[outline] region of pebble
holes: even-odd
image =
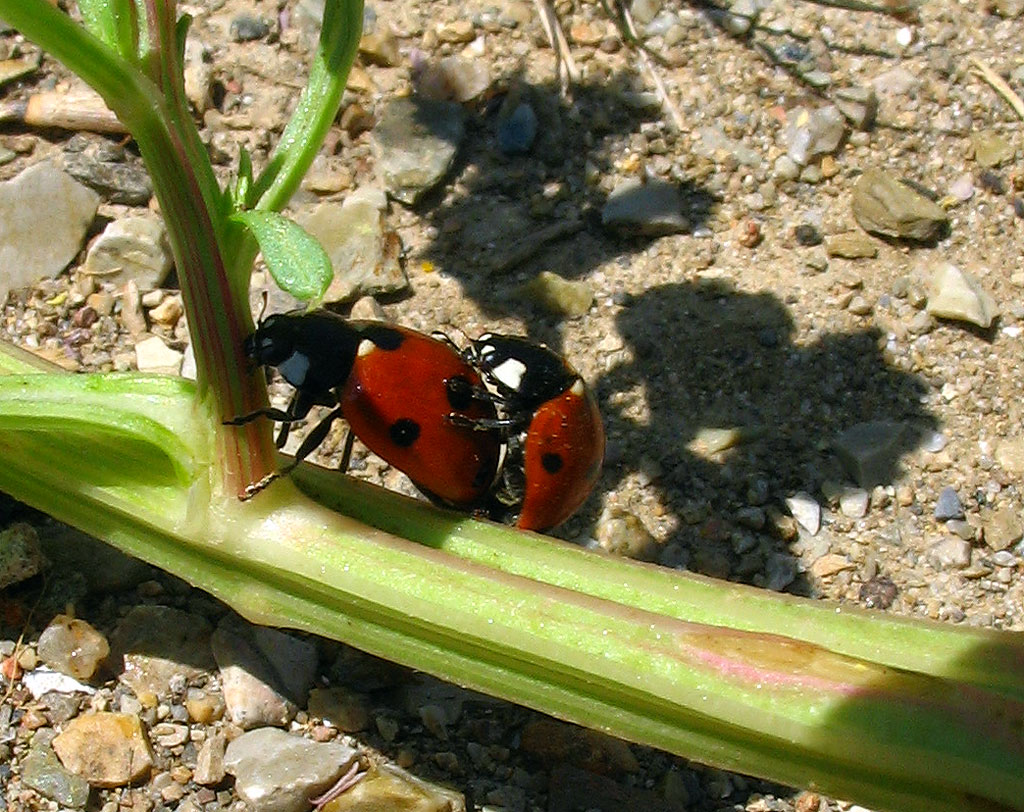
[[[208,786],[216,786],[222,782],[226,774],[225,759],[226,739],[223,733],[217,732],[205,739],[197,754],[193,778],[197,784]]]
[[[1024,524],[1018,510],[1008,505],[1002,505],[984,518],[983,530],[985,544],[994,551],[1001,551],[1006,550],[1018,543],[1024,535]]]
[[[828,553],[816,559],[811,565],[810,570],[813,575],[820,579],[830,577],[837,574],[842,571],[855,568],[856,565],[843,555],[832,553]]]
[[[174,328],[184,313],[182,301],[180,296],[169,296],[149,311],[149,317],[153,322],[169,328]]]
[[[538,126],[538,118],[531,105],[525,101],[519,103],[508,115],[499,119],[497,129],[497,142],[499,150],[506,155],[518,155],[527,153],[532,147],[537,134]]]
[[[111,150],[108,141],[78,141],[72,137],[60,160],[65,172],[101,196],[106,202],[130,206],[146,206],[153,195],[153,187],[147,171],[139,159],[126,160],[126,153],[122,150]]]
[[[860,488],[844,488],[839,495],[839,503],[840,511],[844,516],[857,519],[862,518],[867,514],[870,500],[870,495],[867,490]]]
[[[50,160],[29,167],[10,180],[0,183],[0,269],[0,302],[5,299],[9,291],[26,287],[45,277],[55,277],[72,261],[81,248],[88,228],[94,219],[100,199],[97,194],[60,169]]]
[[[229,743],[224,756],[224,767],[236,778],[235,789],[241,799],[259,812],[307,812],[312,799],[332,786],[358,758],[358,753],[354,748],[335,742],[317,743],[267,726],[243,734]]]
[[[211,90],[213,79],[213,60],[211,52],[207,45],[196,37],[193,30],[186,40],[184,51],[184,84],[186,97],[197,113],[201,116],[211,106],[212,100]]]
[[[821,508],[817,501],[808,493],[801,491],[786,499],[785,502],[793,518],[806,530],[813,536],[819,532],[821,525]]]
[[[294,716],[300,703],[304,705],[309,689],[313,683],[317,661],[315,648],[310,643],[271,628],[251,626],[229,616],[221,622],[211,637],[211,646],[220,671],[221,682],[228,719],[245,730],[268,725],[286,725]]]
[[[610,230],[626,235],[658,236],[675,233],[684,233],[690,230],[690,223],[682,212],[682,200],[678,185],[660,180],[649,180],[645,182],[639,179],[632,178],[619,183],[610,194],[602,210],[602,224]]]
[[[81,270],[86,274],[99,277],[104,281],[120,286],[132,279],[141,291],[148,291],[161,286],[170,272],[173,262],[171,251],[163,221],[155,215],[142,215],[121,218],[108,224],[102,233],[91,245]]]
[[[367,812],[371,810],[401,810],[405,812],[458,812],[467,809],[466,800],[462,794],[453,789],[424,780],[394,765],[382,763],[372,765],[360,781],[323,807],[323,812]],[[515,812],[511,808],[506,812]]]
[[[828,256],[850,259],[873,258],[878,255],[878,245],[871,237],[861,232],[852,231],[830,236],[825,240],[825,249]]]
[[[984,328],[990,327],[999,310],[992,296],[985,291],[976,277],[961,270],[950,262],[942,262],[935,269],[930,279],[926,310],[931,316],[968,322]]]
[[[398,293],[408,288],[408,280],[400,261],[402,245],[397,233],[385,228],[386,197],[384,191],[366,186],[350,194],[342,203],[326,201],[296,215],[296,221],[321,243],[329,257],[334,271],[334,277],[323,299],[328,303],[354,301],[362,296]]]
[[[994,168],[1013,160],[1015,153],[1013,145],[1001,135],[991,130],[983,130],[971,134],[971,141],[974,151],[975,161],[981,166],[987,168]]]
[[[835,105],[829,105],[811,110],[801,107],[793,110],[788,114],[785,135],[787,154],[798,166],[805,166],[816,158],[833,153],[838,147],[846,132],[846,121],[843,115]]]
[[[141,340],[135,345],[136,367],[139,372],[157,374],[180,375],[183,357],[183,353],[168,347],[162,338],[158,336],[150,336]]]
[[[437,33],[438,39],[442,42],[457,44],[472,42],[476,37],[476,35],[472,21],[468,19],[459,19],[449,23],[440,24],[437,28]]]
[[[148,775],[153,764],[149,743],[139,718],[129,714],[99,712],[71,719],[53,742],[53,748],[64,767],[88,781],[90,785],[100,787],[119,787],[142,779]]]
[[[106,638],[85,620],[58,614],[41,633],[37,645],[37,654],[51,668],[80,680],[86,680],[92,677],[100,664],[109,654],[110,649]]]
[[[551,313],[569,318],[577,318],[586,314],[590,309],[594,300],[593,286],[587,280],[568,280],[550,271],[543,271],[519,288],[520,295]]]
[[[1005,18],[1013,18],[1021,16],[1024,12],[1024,0],[992,0],[988,5],[990,10]]]
[[[908,449],[909,439],[906,424],[892,421],[873,421],[854,425],[840,434],[836,440],[836,453],[850,477],[862,488],[868,489],[880,484],[889,484],[898,469],[900,456]]]
[[[937,521],[945,521],[953,519],[964,519],[964,513],[963,506],[954,487],[946,486],[940,492],[934,510],[934,516]]]
[[[652,21],[659,13],[663,4],[663,0],[631,0],[630,7],[630,13],[636,22],[641,25],[646,25]]]
[[[26,523],[15,523],[0,531],[0,589],[28,579],[38,574],[45,565],[38,535],[34,527]]]
[[[874,125],[878,109],[878,99],[873,87],[857,87],[837,88],[833,94],[834,103],[853,128],[862,131],[867,131]]]
[[[859,598],[868,608],[887,609],[892,605],[898,593],[897,588],[892,580],[885,576],[875,576],[863,584],[859,592]]]
[[[28,754],[21,763],[21,779],[22,785],[34,790],[44,797],[56,802],[62,806],[77,809],[84,808],[89,799],[90,789],[88,781],[65,768],[60,762],[49,744],[39,746],[34,743]]]
[[[389,26],[385,25],[378,25],[372,31],[364,32],[359,42],[359,53],[367,63],[385,67],[394,67],[400,65],[401,57],[397,38]]]
[[[937,570],[952,569],[963,569],[969,566],[971,561],[971,544],[967,541],[954,536],[947,536],[929,547],[927,553],[928,560]]]
[[[170,695],[170,681],[183,678],[187,681],[196,680],[216,667],[210,648],[210,626],[204,618],[173,608],[154,605],[139,605],[132,608],[118,624],[110,638],[112,653],[125,664],[118,678],[139,697],[154,697]]]
[[[608,508],[602,514],[594,531],[598,547],[607,552],[612,554],[643,561],[656,561],[660,550],[657,541],[635,514],[619,508]]]
[[[401,202],[412,205],[427,191],[439,183],[448,171],[465,137],[464,113],[459,105],[451,102],[423,99],[416,101],[400,98],[388,102],[371,134],[371,139],[377,163],[377,169],[389,193]]]
[[[741,141],[728,137],[718,125],[709,125],[700,128],[697,133],[698,137],[693,146],[694,153],[714,161],[717,165],[730,160],[734,160],[740,164],[755,169],[761,166],[762,160],[761,154],[747,146]]]
[[[973,177],[970,173],[964,173],[956,178],[950,186],[948,190],[949,196],[960,202],[966,202],[972,198],[975,192]]]
[[[786,553],[776,552],[766,557],[763,576],[754,576],[759,586],[774,591],[782,591],[795,581],[800,569],[798,559]]]
[[[926,242],[936,240],[948,224],[948,215],[941,207],[881,169],[874,168],[866,171],[855,184],[851,204],[853,214],[859,225],[867,231],[884,236]]]
[[[1009,474],[1017,475],[1024,474],[1024,436],[1016,436],[1002,439],[996,447],[994,455],[996,461],[1001,468]]]
[[[37,699],[54,692],[65,693],[75,693],[94,694],[95,689],[68,675],[43,667],[36,668],[33,663],[30,667],[27,663],[24,667],[29,667],[33,669],[24,674],[22,678],[22,683],[32,696]]]
[[[268,36],[270,32],[270,26],[264,19],[247,14],[240,14],[231,21],[229,32],[233,42],[248,42],[262,39]]]

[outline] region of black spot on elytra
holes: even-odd
[[[365,329],[363,335],[371,340],[377,348],[387,351],[393,351],[399,349],[404,341],[405,337],[402,332],[391,327],[383,325],[374,325]]]
[[[469,380],[463,376],[457,375],[445,380],[445,384],[447,399],[449,404],[452,409],[457,411],[466,409],[473,403],[473,387]]]
[[[420,435],[420,425],[414,420],[410,418],[400,418],[391,425],[389,429],[389,435],[392,441],[400,447],[407,448],[413,445]]]
[[[562,456],[557,453],[550,452],[543,454],[541,461],[542,466],[547,473],[552,474],[556,474],[562,469],[564,462]]]

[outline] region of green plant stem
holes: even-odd
[[[732,585],[718,585],[639,565],[594,556],[559,546],[546,558],[530,536],[463,518],[381,492],[382,507],[436,540],[433,548],[397,538],[307,501],[285,480],[246,504],[211,495],[197,419],[186,407],[194,393],[188,382],[127,376],[28,376],[21,360],[7,356],[0,369],[19,373],[0,380],[0,488],[218,595],[253,620],[315,631],[450,680],[624,737],[714,764],[824,791],[887,810],[1024,809],[1024,704],[1004,691],[1005,661],[995,667],[995,678],[963,680],[957,675],[959,662],[986,661],[997,642],[1021,663],[1021,638],[907,623],[907,640],[936,652],[948,645],[949,658],[924,657],[925,667],[898,668],[778,632],[809,633],[840,618],[805,601],[749,598]],[[867,617],[856,626],[840,626],[823,636],[852,651],[869,648],[853,638],[871,634]],[[305,467],[304,479],[329,493],[347,489],[346,477]],[[450,551],[475,545],[501,564],[496,567]],[[882,646],[892,659],[900,640],[883,622]],[[517,556],[510,542],[515,536],[525,543]],[[653,585],[654,600],[642,593],[644,585]],[[669,594],[687,596],[670,605]],[[168,434],[187,441],[168,444]]]

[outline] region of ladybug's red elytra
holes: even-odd
[[[266,486],[275,476],[288,472],[324,440],[334,419],[345,418],[353,434],[385,461],[404,472],[420,490],[448,505],[465,508],[481,503],[495,480],[503,442],[498,431],[478,431],[450,419],[451,414],[474,425],[497,419],[494,403],[473,395],[483,386],[478,372],[449,344],[414,330],[381,322],[349,320],[326,310],[274,314],[261,321],[243,347],[247,356],[260,366],[273,366],[296,390],[287,410],[265,409],[228,421],[236,425],[264,416],[283,422],[277,445],[283,446],[290,423],[305,417],[316,404],[335,408],[309,433],[296,453],[295,462],[280,473],[250,486],[249,496]]]
[[[583,504],[599,478],[605,447],[605,432],[595,397],[576,370],[564,358],[547,347],[516,335],[486,334],[471,342],[461,354],[479,373],[498,408],[500,418],[476,421],[480,429],[500,428],[505,435],[507,447],[496,496],[503,502],[519,504],[518,528],[543,531],[564,522]],[[456,424],[467,424],[467,419],[454,413],[449,419]]]

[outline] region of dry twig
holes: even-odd
[[[998,74],[976,57],[972,57],[971,61],[973,66],[971,73],[987,82],[995,91],[1007,101],[1021,119],[1024,120],[1024,102]]]
[[[579,81],[580,75],[554,10],[548,0],[534,0],[542,24],[549,41],[556,55],[556,69],[563,96],[566,94],[570,85]]]

